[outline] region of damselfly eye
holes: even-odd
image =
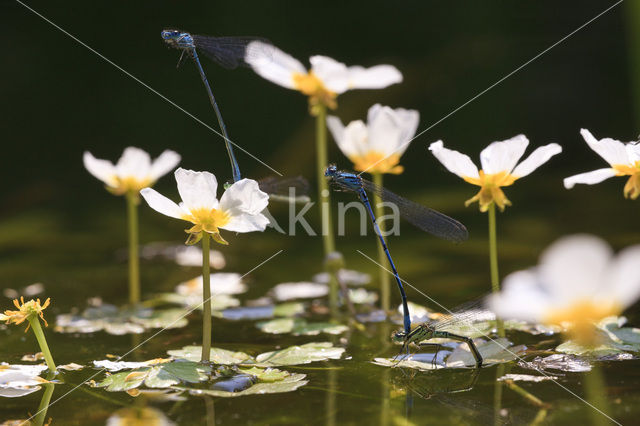
[[[405,338],[406,335],[404,331],[397,331],[393,333],[391,337],[394,342],[404,342]]]

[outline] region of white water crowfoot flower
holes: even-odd
[[[261,41],[253,41],[247,47],[245,60],[257,74],[270,81],[283,87],[296,90],[308,96],[313,114],[315,105],[324,105],[334,110],[337,106],[336,97],[350,89],[380,89],[402,81],[402,74],[393,65],[380,65],[369,68],[358,66],[348,67],[344,64],[326,56],[315,55],[310,58],[311,68],[309,72],[301,62],[272,45]]]
[[[581,129],[581,134],[591,149],[592,149],[606,161],[611,167],[596,170],[572,176],[564,179],[564,185],[567,189],[571,189],[576,183],[587,184],[591,185],[599,183],[609,178],[616,176],[630,176],[624,188],[624,194],[625,198],[637,199],[640,194],[640,143],[634,142],[624,143],[620,141],[609,138],[598,140],[586,129]]]
[[[399,174],[403,172],[403,167],[398,164],[401,156],[409,146],[409,142],[416,132],[419,122],[419,111],[399,108],[395,109],[377,104],[369,108],[366,125],[360,120],[352,121],[345,127],[338,117],[332,116],[327,117],[327,125],[340,149],[354,164],[354,170],[363,172]]]
[[[180,206],[151,188],[143,188],[140,193],[151,208],[165,215],[193,223],[192,227],[185,231],[190,234],[186,244],[195,244],[206,234],[211,236],[217,243],[228,244],[220,235],[220,229],[243,233],[264,230],[269,222],[267,218],[261,213],[268,205],[268,195],[260,190],[256,181],[249,179],[243,179],[232,184],[223,194],[219,201],[216,195],[218,183],[215,176],[208,172],[198,172],[178,168],[175,172],[175,178],[182,201]]]
[[[640,245],[629,247],[615,255],[609,245],[601,239],[591,235],[582,234],[561,238],[543,252],[537,267],[513,273],[505,278],[502,291],[498,294],[488,297],[489,306],[496,314],[505,319],[518,319],[536,323],[564,326],[572,338],[583,344],[591,345],[597,343],[596,323],[609,316],[618,315],[626,308],[633,304],[640,296]]]
[[[159,178],[173,170],[181,160],[180,155],[170,150],[165,150],[159,157],[152,161],[148,153],[136,147],[128,147],[115,165],[107,160],[97,159],[88,151],[84,151],[83,161],[86,168],[91,174],[106,184],[106,189],[116,195],[122,195],[128,193],[137,194],[143,188],[152,186]]]
[[[500,187],[510,186],[518,179],[528,175],[555,155],[562,151],[562,147],[555,142],[538,148],[519,164],[517,164],[524,153],[529,143],[528,139],[522,134],[504,141],[493,142],[482,151],[480,155],[482,169],[478,170],[476,166],[468,156],[456,151],[445,148],[441,140],[431,144],[429,149],[438,160],[451,172],[462,178],[467,182],[481,187],[480,191],[473,197],[465,202],[466,206],[478,200],[481,213],[487,211],[492,201],[503,211],[506,206],[511,204]]]

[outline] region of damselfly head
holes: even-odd
[[[325,172],[325,177],[334,177],[337,173],[337,166],[332,164],[328,166]]]
[[[403,330],[398,330],[394,332],[393,332],[391,336],[392,341],[396,343],[404,343],[407,335],[405,331]]]
[[[189,48],[194,47],[193,38],[189,33],[182,31],[174,29],[166,29],[161,32],[161,36],[166,43],[172,47],[180,49]]]

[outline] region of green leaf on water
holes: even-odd
[[[138,387],[143,384],[150,388],[166,388],[183,383],[195,383],[205,381],[208,379],[211,372],[211,367],[195,362],[180,360],[176,360],[169,363],[160,364],[150,367],[139,368],[129,371],[125,371],[109,375],[102,381],[97,384],[97,387],[105,387],[107,391],[127,391]]]
[[[262,382],[274,382],[282,380],[291,375],[291,373],[281,370],[273,368],[266,368],[266,369],[255,367],[249,368],[238,368],[239,371],[244,374],[248,374],[256,377]]]
[[[640,352],[640,329],[629,327],[622,327],[626,322],[626,317],[609,317],[604,319],[597,324],[597,330],[598,334],[596,337],[598,344],[591,346],[584,345],[572,340],[568,340],[557,347],[556,350],[562,353],[577,355],[582,355],[600,358],[609,357],[627,352]]]
[[[238,392],[232,392],[215,389],[194,389],[182,387],[176,389],[186,390],[195,395],[209,395],[219,397],[237,397],[251,395],[267,394],[291,392],[294,391],[308,383],[304,374],[295,374],[287,373],[287,376],[278,381],[260,382],[255,384],[248,388]]]
[[[304,312],[304,304],[297,302],[290,303],[285,303],[274,306],[274,317],[291,317],[300,314]]]
[[[345,351],[345,348],[334,347],[332,343],[328,342],[313,342],[298,346],[292,346],[284,349],[263,353],[256,357],[255,365],[265,367],[272,367],[305,364],[318,361],[324,361],[330,359],[339,359]]]
[[[230,365],[241,364],[253,357],[245,353],[232,351],[213,347],[210,351],[210,359],[212,363],[223,365]],[[199,362],[201,358],[202,346],[186,346],[181,349],[175,350],[170,350],[167,352],[170,356],[195,362]]]
[[[498,338],[493,340],[483,341],[479,339],[474,342],[483,359],[483,365],[489,365],[503,363],[512,361],[518,358],[526,350],[526,346],[522,345],[514,346],[505,338]],[[475,359],[466,343],[462,343],[458,345],[447,359],[446,363],[447,367],[455,368],[466,367],[471,367],[475,366]]]

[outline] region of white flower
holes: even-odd
[[[513,273],[506,277],[503,283],[503,290],[498,294],[489,297],[489,306],[499,316],[506,319],[518,319],[531,322],[565,326],[578,341],[589,342],[593,336],[593,324],[608,316],[620,314],[623,310],[633,304],[640,296],[640,245],[629,247],[615,255],[609,245],[604,241],[594,236],[582,234],[561,238],[544,251],[537,267]]]
[[[419,115],[418,111],[399,108],[395,109],[375,103],[368,111],[367,125],[360,120],[352,121],[345,128],[339,118],[332,116],[327,117],[327,124],[337,144],[341,150],[354,164],[354,170],[372,173],[384,173],[401,174],[404,168],[398,164],[401,156],[409,146],[409,142],[416,132],[419,121]]]
[[[576,183],[589,184],[596,184],[615,176],[630,176],[624,188],[624,196],[627,198],[636,199],[640,194],[640,143],[636,142],[630,142],[626,144],[620,141],[609,138],[598,140],[586,129],[581,129],[581,134],[591,149],[592,149],[606,161],[612,167],[599,169],[592,171],[572,176],[564,179],[564,185],[567,189],[571,189]]]
[[[311,105],[323,104],[331,108],[336,108],[336,96],[350,89],[379,89],[402,81],[402,74],[392,65],[380,65],[369,68],[358,66],[349,67],[329,57],[316,55],[310,58],[311,68],[309,72],[301,62],[272,45],[259,41],[253,41],[247,46],[245,60],[257,74],[270,81],[286,88],[297,90],[310,97]]]
[[[130,192],[137,193],[143,188],[151,186],[162,176],[174,169],[180,161],[180,155],[173,151],[166,150],[152,162],[148,153],[138,148],[129,147],[124,150],[123,154],[116,165],[107,160],[96,159],[90,152],[84,151],[83,161],[86,168],[91,174],[106,184],[109,191],[115,194],[120,195]]]
[[[480,155],[482,169],[479,170],[467,155],[445,148],[442,141],[438,141],[431,144],[429,149],[440,162],[451,172],[462,178],[467,182],[481,187],[480,191],[472,198],[465,202],[466,206],[478,200],[481,212],[487,211],[493,201],[502,210],[511,203],[500,188],[511,185],[518,179],[528,175],[555,155],[562,151],[562,147],[555,142],[538,148],[523,161],[517,164],[524,153],[529,143],[528,139],[523,135],[518,135],[510,139],[492,143],[483,150]]]
[[[179,193],[182,199],[180,206],[151,188],[145,188],[139,191],[150,207],[165,215],[191,222],[195,225],[187,230],[191,237],[190,242],[196,242],[205,233],[210,234],[217,242],[227,244],[220,235],[219,229],[243,233],[257,231],[264,231],[268,223],[268,219],[261,213],[268,205],[268,195],[260,190],[256,181],[249,179],[243,179],[232,184],[224,193],[218,202],[216,195],[218,183],[214,175],[207,172],[198,172],[178,168],[175,172],[175,176]]]

